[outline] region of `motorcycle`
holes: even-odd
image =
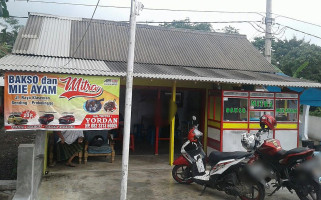
[[[222,152],[212,151],[207,159],[200,142],[200,137],[204,134],[198,130],[198,125],[194,125],[190,130],[188,136],[188,140],[183,145],[181,149],[181,155],[173,163],[174,167],[172,171],[172,176],[178,183],[185,184],[190,184],[194,182],[204,186],[204,188],[201,194],[202,195],[207,187],[208,187],[222,191],[229,195],[238,196],[243,200],[263,200],[265,196],[264,186],[247,170],[246,166],[245,159],[252,155],[252,153],[244,152]],[[204,173],[206,166],[205,159],[207,160],[211,168],[207,175],[210,176],[205,180],[196,179],[197,171],[201,167]],[[196,117],[193,117],[193,121],[195,121]],[[204,161],[204,166],[200,162]]]
[[[243,133],[241,141],[243,147],[249,151],[255,152],[253,156],[247,163],[257,170],[250,170],[251,172],[256,171],[255,176],[261,176],[259,180],[264,180],[263,184],[269,185],[268,182],[274,180],[273,186],[275,187],[274,191],[268,196],[271,196],[281,188],[285,187],[292,193],[293,189],[301,200],[321,200],[321,182],[320,157],[312,157],[315,150],[301,147],[287,151],[282,148],[279,140],[275,139],[266,139],[262,142],[260,137],[264,134],[269,133],[269,130],[273,130],[276,125],[276,121],[271,115],[263,115],[260,119],[260,123],[261,129],[255,134]]]

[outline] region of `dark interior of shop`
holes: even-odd
[[[159,129],[158,154],[169,154],[169,145],[170,129],[169,118],[170,102],[172,94],[170,88],[134,88],[133,90],[131,134],[132,140],[134,137],[134,147],[130,149],[130,153],[138,155],[155,154],[156,128],[158,123]],[[175,145],[175,154],[181,153],[180,152],[181,145],[185,142],[188,132],[191,127],[192,119],[191,121],[193,115],[197,117],[198,121],[201,121],[203,105],[203,93],[199,90],[182,90],[178,89],[176,93],[176,99],[177,111],[175,115]],[[124,117],[125,93],[125,87],[121,87],[120,92],[120,114]],[[122,154],[122,141],[116,140],[115,148],[116,154]],[[160,96],[158,101],[158,91]]]

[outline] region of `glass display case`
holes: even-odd
[[[221,90],[209,92],[208,107],[208,151],[216,150],[223,151],[234,151],[239,150],[244,151],[241,145],[241,133],[248,132],[255,132],[260,129],[259,120],[262,115],[267,114],[274,116],[276,119],[278,124],[274,130],[270,131],[269,137],[279,139],[281,143],[281,145],[287,148],[296,148],[298,144],[299,125],[298,127],[299,111],[299,95],[296,93],[281,93],[265,92],[229,91]]]

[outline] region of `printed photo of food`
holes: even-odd
[[[114,100],[110,100],[106,102],[105,102],[104,106],[104,110],[107,112],[114,112],[117,108],[117,104],[115,98]]]
[[[98,100],[94,99],[91,99],[87,100],[84,104],[84,110],[86,110],[86,111],[91,113],[95,113],[101,110],[102,106],[102,103],[100,102],[104,101],[104,99],[100,99]]]

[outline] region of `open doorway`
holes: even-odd
[[[155,154],[156,150],[155,146],[156,144],[156,126],[160,126],[159,127],[158,154],[169,154],[169,141],[170,131],[169,116],[171,93],[171,88],[133,88],[132,108],[131,129],[131,134],[134,139],[134,152],[131,148],[131,154],[142,155],[151,154]],[[177,89],[176,98],[177,111],[175,115],[175,142],[174,146],[175,148],[174,152],[178,154],[184,141],[187,137],[188,131],[191,127],[191,122],[192,116],[196,116],[200,125],[200,130],[204,129],[202,121],[204,114],[204,103],[205,94],[202,90],[186,89]],[[125,93],[125,87],[121,87],[120,92],[120,112],[124,117]],[[122,154],[122,142],[116,140],[116,154]]]

